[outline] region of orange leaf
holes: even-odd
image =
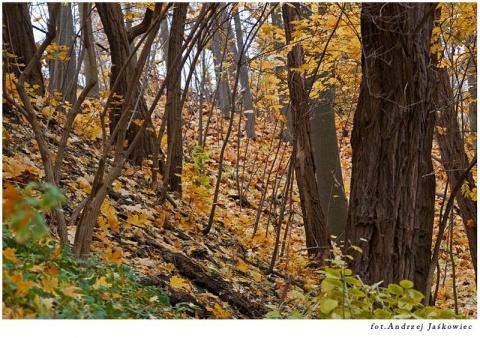
[[[211,310],[215,318],[222,319],[227,319],[231,318],[231,317],[230,313],[226,310],[225,310],[218,304],[216,302],[213,308],[207,308],[210,312]]]
[[[3,250],[2,254],[3,254],[4,259],[7,259],[13,262],[14,264],[17,260],[17,258],[15,256],[16,249],[14,248],[8,248],[4,250]]]
[[[6,219],[15,212],[15,204],[20,201],[23,200],[23,196],[21,195],[13,184],[7,182],[5,185],[6,187],[3,192],[3,204],[2,208],[3,212],[3,217],[4,221]]]

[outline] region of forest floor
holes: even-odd
[[[184,303],[196,310],[190,316],[200,318],[262,318],[268,311],[265,304],[292,304],[298,292],[305,293],[316,289],[321,281],[320,268],[311,262],[306,254],[299,197],[296,188],[293,194],[293,207],[287,217],[290,221],[289,232],[282,227],[280,257],[276,260],[273,272],[267,274],[271,261],[276,234],[273,223],[280,206],[271,187],[272,178],[278,179],[278,193],[284,185],[290,146],[279,139],[280,130],[275,121],[263,117],[258,119],[256,141],[248,140],[240,135],[237,120],[225,156],[226,164],[223,172],[220,193],[212,230],[208,235],[201,234],[210,214],[213,190],[218,172],[218,159],[229,121],[214,113],[208,126],[204,156],[195,152],[199,125],[198,116],[186,112],[184,127],[184,153],[183,196],[172,195],[172,202],[158,204],[158,191],[152,187],[151,161],[146,161],[142,167],[126,166],[121,177],[115,182],[102,209],[94,235],[92,251],[105,253],[114,261],[128,265],[140,276],[144,285],[160,285],[166,290],[172,304]],[[476,291],[474,272],[461,219],[455,215],[451,247],[446,233],[439,263],[437,306],[454,310],[456,300],[459,311],[472,318],[477,316]],[[68,201],[64,208],[68,220],[89,193],[101,152],[101,142],[98,130],[98,116],[92,111],[77,117],[63,168],[62,189]],[[20,185],[33,181],[42,181],[44,176],[39,151],[26,121],[17,114],[2,114],[3,126],[3,182],[14,182]],[[350,140],[351,124],[346,117],[340,117],[336,123],[340,142],[340,153],[347,197],[349,193],[351,162]],[[64,120],[60,117],[38,114],[47,131],[46,135],[54,154]],[[443,193],[446,176],[439,164],[434,161],[438,192]],[[436,206],[436,225],[443,199],[438,196]],[[75,233],[74,221],[68,228],[71,242]],[[267,189],[266,200],[260,205],[261,189]],[[208,109],[204,109],[204,125],[209,114]],[[266,185],[267,174],[272,173],[271,181]],[[452,271],[451,253],[452,249],[455,275]],[[277,161],[272,160],[279,146]],[[257,213],[261,216],[255,228]],[[438,147],[433,152],[439,158]]]

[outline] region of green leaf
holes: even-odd
[[[350,287],[347,291],[349,294],[353,296],[358,298],[363,297],[365,297],[365,293],[364,292],[357,289],[351,288]]]
[[[412,318],[413,315],[410,313],[400,313],[402,314],[394,315],[393,318],[396,319],[408,319]]]
[[[346,284],[350,285],[361,286],[362,286],[362,284],[356,277],[350,276],[346,276],[344,280]]]
[[[339,279],[341,276],[341,272],[338,270],[330,268],[326,267],[328,268],[325,268],[326,276],[329,278],[335,278]]]
[[[305,296],[303,294],[296,290],[292,290],[291,292],[291,296],[292,294],[293,298],[303,300],[305,299]]]
[[[290,319],[303,319],[305,318],[302,314],[297,311],[295,311],[287,318]]]
[[[402,296],[404,293],[404,289],[400,286],[396,284],[389,284],[388,287],[388,291],[392,294],[399,296]]]
[[[404,288],[405,289],[409,289],[413,288],[414,284],[414,283],[408,280],[403,280],[399,282],[400,286]]]
[[[376,309],[374,312],[374,317],[378,319],[390,319],[392,318],[392,314],[388,311],[383,309]]]
[[[333,278],[325,278],[322,282],[322,292],[323,290],[323,286],[327,287],[327,285],[334,288],[343,288],[343,284],[340,280]],[[329,288],[329,290],[332,290],[332,288]],[[327,292],[326,290],[325,292]]]
[[[355,245],[351,245],[351,248],[361,253],[363,253],[363,252],[361,248]]]
[[[320,311],[325,314],[329,314],[332,310],[336,308],[338,304],[338,301],[327,298],[325,298],[320,301]]]
[[[281,314],[277,311],[270,311],[272,312],[268,312],[265,316],[265,318],[272,319],[277,319],[282,318]]]
[[[420,303],[424,296],[420,291],[413,289],[409,289],[405,291],[406,295],[408,295],[409,298],[413,300],[417,303]]]

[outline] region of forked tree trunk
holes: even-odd
[[[433,14],[436,4],[413,3],[363,3],[361,12],[362,48],[362,80],[359,100],[354,119],[354,127],[351,141],[353,150],[351,192],[347,229],[346,246],[353,244],[359,246],[363,252],[351,251],[355,259],[350,263],[354,274],[358,274],[366,284],[382,281],[386,284],[408,279],[414,282],[417,289],[425,290],[428,268],[431,257],[431,236],[433,224],[434,186],[431,180],[433,175],[424,176],[431,166],[430,151],[433,128],[429,112],[429,97],[430,83],[428,69],[430,58],[430,42],[433,23]]]
[[[310,117],[307,91],[304,77],[297,70],[303,63],[304,52],[301,45],[297,42],[287,56],[288,76],[288,83],[292,108],[295,160],[295,173],[301,201],[303,219],[306,235],[306,242],[309,255],[313,255],[321,262],[329,258],[331,254],[331,245],[324,214],[322,211],[317,187],[315,183],[315,168],[311,135]],[[282,6],[285,28],[286,42],[288,44],[292,43],[293,21],[299,20],[300,7],[298,3],[295,4],[286,4]]]
[[[144,30],[135,29],[138,25],[132,28],[132,31],[126,31],[122,12],[119,3],[96,3],[97,9],[109,42],[112,65],[111,69],[110,86],[112,87],[117,80],[120,70],[127,61],[130,51],[130,43],[137,34],[143,34]],[[126,139],[130,145],[140,129],[141,121],[147,119],[147,129],[138,145],[129,158],[134,164],[141,164],[144,158],[148,158],[153,154],[154,144],[153,124],[149,115],[147,106],[141,92],[140,84],[138,83],[134,89],[136,93],[133,97],[134,102],[133,105],[134,109],[127,132]],[[115,91],[115,100],[110,111],[110,132],[113,132],[120,118],[122,102],[127,93],[128,85],[131,81],[134,71],[135,63],[131,60],[127,65],[126,71],[121,74],[120,82]]]
[[[469,165],[469,160],[464,148],[464,142],[461,136],[454,102],[453,91],[448,74],[445,70],[440,70],[436,72],[438,77],[438,84],[435,88],[432,94],[432,105],[434,110],[438,112],[436,137],[439,145],[444,168],[450,183],[450,187],[454,187],[465,169]],[[465,195],[460,191],[455,197],[459,207],[465,230],[468,240],[472,263],[477,274],[477,206],[475,201],[470,197]],[[470,191],[477,187],[471,171],[467,176],[464,184],[468,185]]]

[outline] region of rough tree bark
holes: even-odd
[[[303,58],[304,54],[302,46],[298,42],[287,55],[288,77],[288,83],[292,110],[295,159],[295,171],[301,202],[308,252],[321,262],[330,257],[330,250],[332,249],[324,215],[321,208],[318,191],[316,184],[312,184],[315,180],[315,168],[311,138],[311,134],[309,102],[305,81],[305,77],[293,69],[299,68],[303,63]],[[288,44],[292,43],[293,21],[299,20],[300,7],[298,3],[293,4],[284,4],[282,9],[285,27],[286,42]]]
[[[351,141],[353,150],[351,192],[346,239],[346,249],[351,244],[359,246],[363,252],[351,251],[354,259],[351,263],[352,270],[367,284],[382,281],[387,284],[406,279],[412,280],[418,290],[425,290],[426,280],[431,251],[431,230],[433,224],[434,187],[431,183],[431,175],[424,175],[431,165],[430,152],[432,127],[432,120],[428,110],[430,85],[428,70],[430,59],[430,42],[433,23],[433,14],[436,4],[414,3],[363,3],[361,15],[361,24],[363,51],[362,58],[362,69],[363,77],[360,90],[360,96],[354,119],[354,127]]]
[[[33,57],[36,51],[32,25],[28,7],[28,3],[2,3],[3,21],[4,28],[2,31],[3,45],[3,49],[8,51],[8,62],[4,63],[7,71],[15,74],[18,80],[21,73]],[[25,81],[31,86],[38,86],[34,91],[36,95],[44,96],[45,90],[40,62],[36,62],[34,66]]]

